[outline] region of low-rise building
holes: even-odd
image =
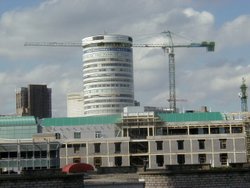
[[[58,166],[62,167],[68,164],[80,162],[91,164],[96,167],[134,166],[152,169],[158,169],[165,168],[166,165],[201,164],[209,164],[213,167],[227,166],[231,163],[245,163],[249,161],[250,139],[248,113],[240,114],[224,114],[217,112],[170,113],[158,112],[145,112],[143,108],[137,107],[127,107],[121,115],[97,116],[63,118],[46,118],[36,122],[34,117],[4,117],[0,118],[0,129],[5,130],[5,134],[1,134],[0,147],[0,168],[5,169],[15,168],[19,170],[29,168],[53,168]]]
[[[21,116],[23,117],[15,116],[2,116],[0,119],[0,172],[6,172],[8,173],[13,172],[17,173],[24,169],[40,169],[45,168],[47,169],[52,168],[56,168],[60,167],[59,154],[60,144],[61,143],[52,138],[55,136],[48,138],[45,133],[42,138],[37,137],[38,129],[38,123],[34,116]]]
[[[136,107],[126,108],[122,115],[73,118],[56,118],[44,119],[41,124],[43,132],[50,132],[55,134],[63,146],[60,150],[61,166],[74,162],[84,162],[92,164],[97,167],[102,166],[146,166],[151,169],[159,168],[163,168],[167,165],[176,164],[195,164],[208,163],[215,167],[227,165],[230,163],[243,163],[247,161],[246,133],[245,122],[243,118],[237,118],[217,112],[202,112],[170,114],[165,113],[145,112],[139,109],[134,110]]]
[[[19,140],[19,139],[8,140],[0,139],[0,171],[9,173],[10,172],[19,173],[23,170],[32,169],[42,169],[59,168],[60,164],[59,155],[60,143],[56,141],[42,140],[44,141],[37,142],[31,139],[23,139]]]

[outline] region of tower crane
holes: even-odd
[[[214,51],[215,46],[215,42],[210,42],[204,41],[200,43],[196,43],[178,44],[174,44],[171,33],[173,33],[169,31],[168,31],[161,32],[166,35],[169,39],[169,43],[153,44],[133,44],[132,47],[141,47],[152,48],[156,47],[161,48],[165,51],[164,52],[168,53],[169,61],[169,97],[168,101],[169,103],[169,107],[172,112],[176,112],[176,94],[175,73],[175,59],[174,48],[191,48],[204,47],[206,48],[208,52],[210,52]],[[23,45],[26,46],[41,46],[60,47],[82,47],[82,43],[78,42],[27,42]]]

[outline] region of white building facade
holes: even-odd
[[[83,108],[83,93],[81,92],[75,92],[73,93],[69,93],[67,96],[67,117],[82,117],[84,115]]]
[[[99,35],[85,38],[82,40],[83,54],[83,76],[84,98],[84,116],[108,115],[121,113],[124,107],[134,105],[134,92],[133,69],[133,60],[132,41],[132,37],[121,35]]]

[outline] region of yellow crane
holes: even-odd
[[[210,42],[204,41],[200,43],[196,43],[178,44],[174,44],[172,37],[172,32],[168,31],[164,31],[163,34],[168,37],[169,41],[168,43],[156,44],[133,44],[132,47],[143,47],[152,48],[156,47],[161,48],[165,51],[164,52],[168,53],[169,61],[169,98],[168,100],[169,104],[169,108],[172,112],[176,112],[176,94],[175,73],[175,59],[174,48],[191,48],[204,47],[206,48],[208,52],[210,52],[214,51],[215,47],[215,42]],[[82,43],[80,42],[27,42],[23,45],[26,46],[41,46],[60,47],[82,47]]]

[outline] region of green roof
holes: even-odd
[[[166,122],[182,122],[199,121],[220,121],[224,120],[223,115],[219,112],[195,112],[193,113],[174,113],[170,114],[162,113],[158,113],[158,114],[161,119],[162,120]]]
[[[79,126],[86,125],[115,124],[121,121],[121,115],[109,115],[105,116],[99,116],[79,117],[70,117],[50,118],[46,118],[42,119],[41,124],[41,126],[49,127],[52,126]],[[221,113],[217,112],[197,112],[193,113],[175,113],[171,114],[165,113],[157,113],[161,120],[165,122],[180,122],[201,121],[220,121],[224,120],[223,116]]]
[[[36,120],[34,116],[1,116],[0,119],[0,126],[3,125],[30,125],[34,125],[36,124]]]
[[[50,126],[75,126],[88,125],[107,124],[114,124],[120,121],[121,119],[121,115],[110,115],[108,116],[100,116],[82,117],[71,117],[53,118],[46,118],[42,120],[41,125],[49,127]]]

